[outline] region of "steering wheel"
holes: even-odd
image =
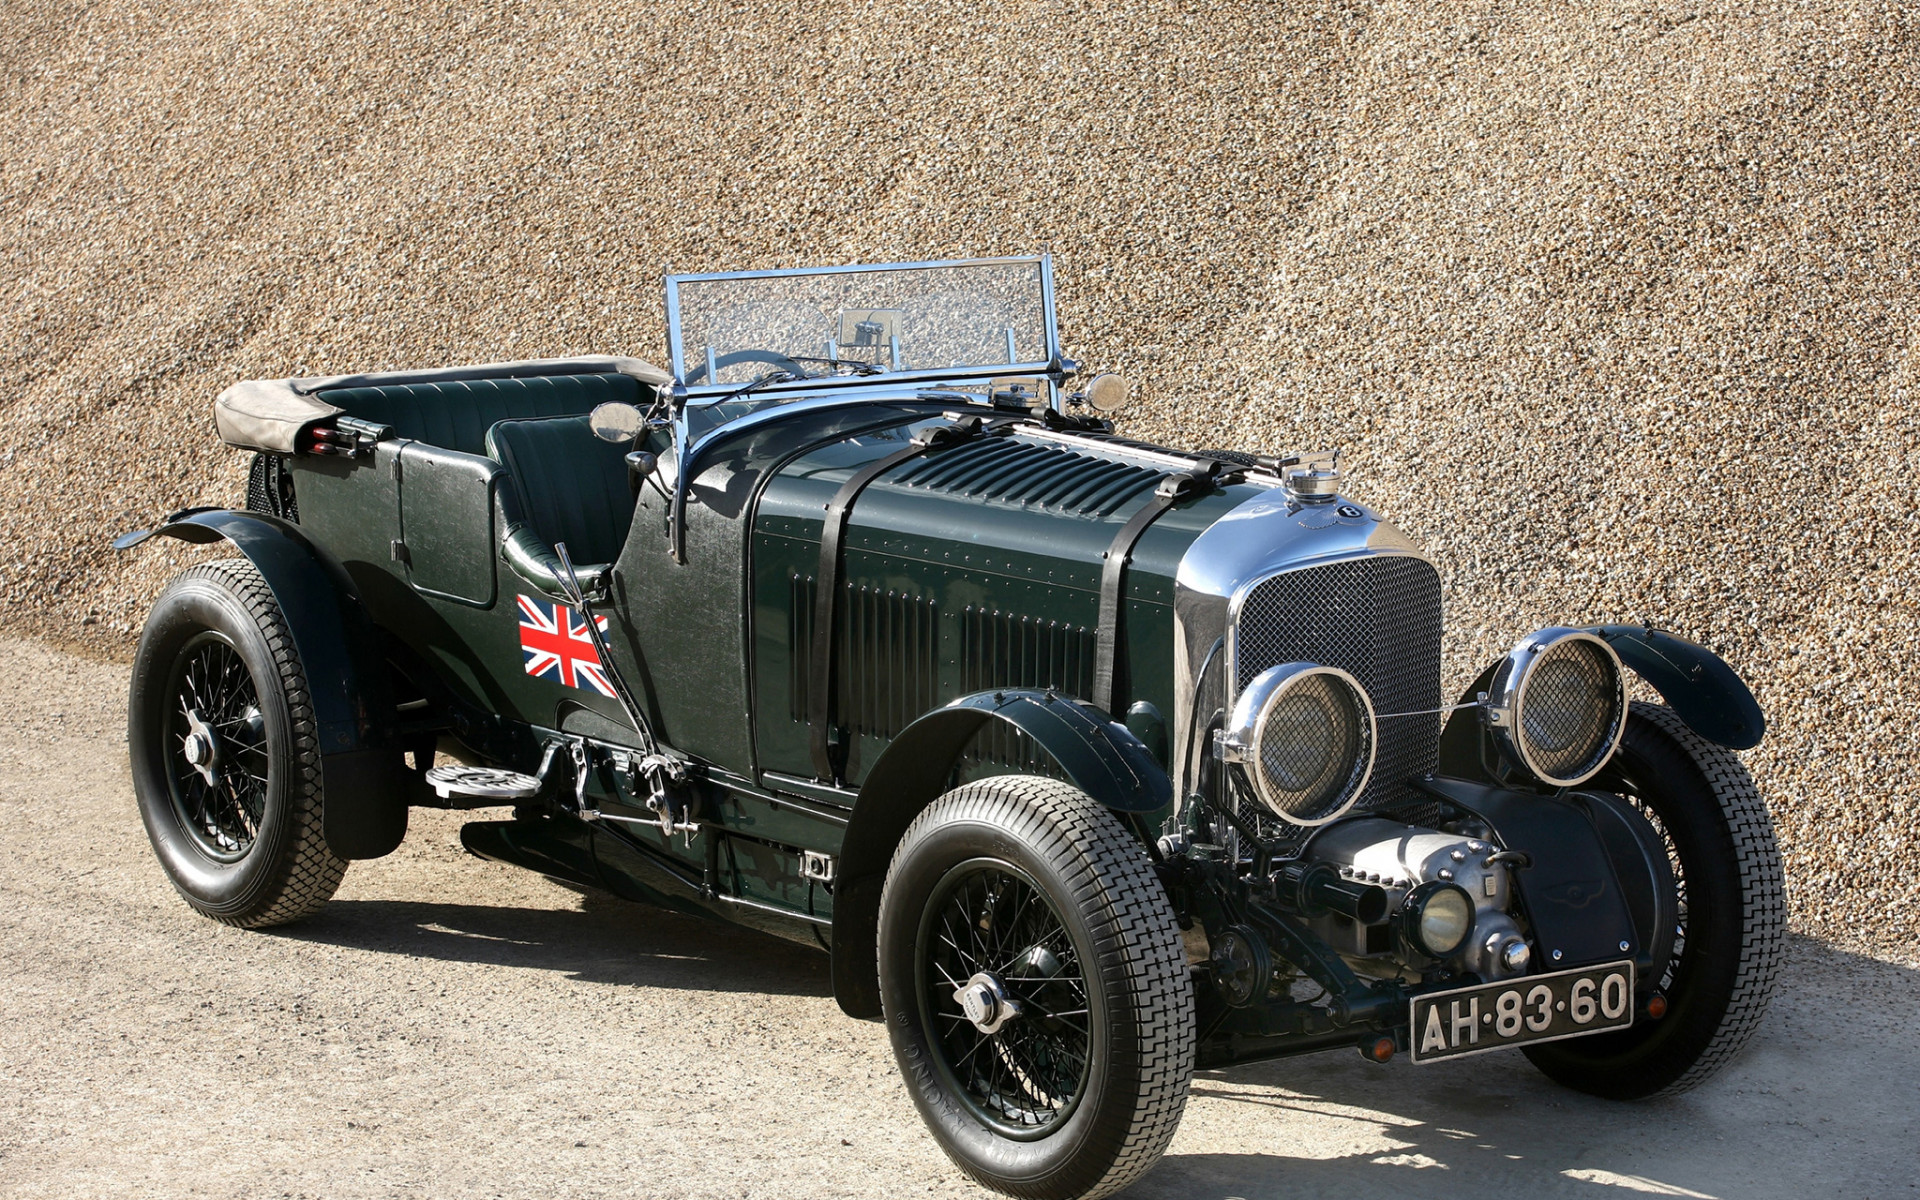
[[[743,363],[760,362],[788,372],[797,377],[804,377],[805,371],[799,363],[788,357],[771,351],[755,349],[744,349],[717,355],[713,364],[716,370]],[[683,380],[683,384],[692,385],[707,373],[707,364],[703,360],[698,366],[687,372]]]

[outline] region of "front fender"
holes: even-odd
[[[837,867],[833,909],[832,974],[836,999],[850,1016],[875,1019],[881,1015],[875,960],[879,896],[893,851],[913,818],[944,791],[964,750],[989,722],[1003,722],[1031,738],[1073,784],[1110,808],[1127,813],[1153,813],[1172,803],[1172,783],[1146,746],[1124,726],[1090,705],[1051,691],[1004,690],[967,695],[914,721],[891,742],[866,777],[851,816]]]
[[[1581,628],[1607,641],[1623,661],[1660,694],[1670,708],[1700,737],[1737,751],[1759,744],[1765,732],[1765,717],[1751,691],[1734,670],[1713,651],[1685,639],[1642,625],[1606,625]],[[1442,773],[1474,778],[1483,777],[1484,730],[1479,709],[1463,706],[1449,716],[1440,742],[1439,765]],[[1495,660],[1469,685],[1457,703],[1468,706],[1489,689],[1502,660]]]
[[[344,858],[373,858],[391,852],[403,838],[407,823],[405,767],[392,739],[392,706],[386,666],[378,651],[378,635],[344,567],[296,526],[266,514],[222,509],[193,509],[174,514],[157,529],[132,533],[115,540],[116,549],[129,549],[159,535],[197,544],[226,540],[259,569],[286,620],[306,676],[317,732],[323,799],[323,831],[330,848]]]
[[[1737,751],[1758,745],[1765,733],[1765,716],[1746,683],[1721,657],[1703,646],[1646,625],[1602,625],[1584,629],[1606,640],[1616,653],[1652,687],[1694,732],[1710,741]]]

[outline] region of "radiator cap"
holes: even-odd
[[[1290,456],[1281,462],[1283,484],[1290,498],[1305,502],[1315,503],[1329,501],[1338,494],[1343,477],[1338,468],[1339,449],[1328,451],[1316,451]]]

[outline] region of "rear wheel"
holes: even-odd
[[[1627,797],[1665,842],[1677,889],[1679,919],[1673,951],[1658,988],[1669,1004],[1662,1020],[1645,1019],[1626,1030],[1526,1048],[1525,1053],[1548,1076],[1569,1087],[1610,1098],[1633,1099],[1682,1092],[1702,1083],[1738,1054],[1758,1027],[1772,995],[1784,952],[1785,916],[1782,866],[1769,814],[1749,775],[1734,753],[1697,736],[1667,707],[1635,702],[1614,760],[1594,783]]]
[[[1134,1182],[1160,1158],[1182,1115],[1194,1058],[1193,1000],[1174,914],[1141,846],[1106,809],[1070,785],[1035,777],[1005,776],[966,785],[935,800],[911,825],[895,855],[881,898],[878,965],[885,1014],[896,1057],[918,1108],[948,1155],[974,1180],[1011,1195],[1036,1198],[1105,1196]]]
[[[336,889],[347,865],[324,842],[316,734],[306,679],[280,607],[255,566],[243,559],[189,568],[169,585],[150,613],[136,654],[129,699],[129,749],[137,802],[156,855],[176,889],[197,911],[229,925],[259,927],[292,921],[322,906]]]

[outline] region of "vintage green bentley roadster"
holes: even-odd
[[[1372,509],[1342,495],[1335,455],[1175,450],[1114,435],[1123,381],[1082,375],[1058,345],[1048,259],[1003,259],[670,277],[670,371],[615,356],[236,384],[216,401],[220,436],[255,454],[246,509],[191,509],[135,535],[230,543],[235,557],[184,571],[157,600],[139,645],[129,704],[132,775],[157,858],[188,903],[214,919],[249,928],[296,920],[324,905],[351,861],[393,851],[415,806],[498,811],[463,828],[472,853],[655,905],[732,920],[828,949],[837,1001],[852,1016],[884,1020],[908,1088],[940,1144],[975,1180],[1019,1197],[1100,1197],[1147,1172],[1175,1132],[1193,1069],[1339,1047],[1421,1063],[1512,1047],[1569,1087],[1629,1099],[1694,1086],[1735,1054],[1763,1016],[1783,943],[1781,867],[1767,811],[1734,753],[1759,741],[1764,720],[1745,684],[1709,650],[1645,625],[1528,631],[1457,698],[1441,694],[1441,579],[1418,547]],[[1666,704],[1628,701],[1628,667]]]

